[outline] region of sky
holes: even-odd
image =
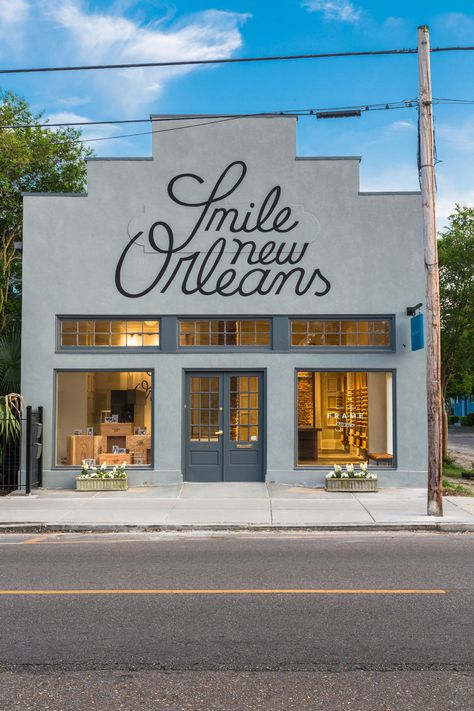
[[[139,62],[404,48],[416,46],[418,24],[429,24],[432,46],[474,45],[474,5],[467,0],[396,0],[179,0],[0,0],[0,68]],[[24,96],[35,110],[52,121],[111,120],[148,117],[152,113],[243,113],[333,107],[401,101],[417,98],[417,55],[395,56],[326,59],[194,67],[138,69],[0,76],[0,86]],[[361,190],[418,190],[416,108],[364,112],[361,117],[330,120],[300,117],[297,130],[298,155],[361,155]],[[456,203],[474,206],[474,51],[432,54],[433,97],[473,100],[473,105],[435,105],[435,124],[437,156],[438,228],[443,229]],[[108,138],[88,143],[99,156],[145,156],[151,153],[150,135],[130,136],[126,134],[148,132],[149,125],[113,125],[84,128],[83,139]]]

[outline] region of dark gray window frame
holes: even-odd
[[[273,345],[273,323],[274,317],[271,315],[237,315],[202,315],[198,316],[194,315],[181,315],[177,317],[177,331],[176,335],[177,339],[177,352],[182,353],[195,353],[210,352],[214,353],[221,352],[270,352],[274,350]],[[270,342],[269,346],[255,345],[204,346],[182,346],[179,344],[180,328],[180,323],[184,321],[268,321],[270,325]]]
[[[162,350],[162,317],[155,315],[120,315],[116,316],[106,315],[68,315],[58,314],[56,317],[56,353],[125,353],[129,354],[138,353],[145,353],[158,352]],[[151,320],[159,322],[159,345],[155,346],[81,346],[61,346],[61,321],[75,321],[142,321]]]
[[[327,353],[384,353],[396,351],[396,319],[395,314],[370,314],[356,315],[340,314],[330,315],[326,314],[322,315],[292,315],[288,317],[288,327],[289,349],[293,351]],[[316,346],[312,345],[300,346],[293,346],[291,343],[291,323],[298,320],[311,321],[336,321],[340,320],[353,321],[369,321],[382,320],[389,321],[389,346]]]
[[[70,373],[81,372],[85,373],[96,372],[147,372],[151,373],[152,383],[151,425],[151,430],[152,438],[151,442],[150,463],[143,465],[129,465],[129,471],[135,471],[144,470],[149,471],[155,469],[155,368],[140,367],[128,368],[123,367],[119,368],[104,367],[94,368],[95,367],[81,368],[57,368],[53,369],[53,403],[52,424],[51,471],[78,471],[78,465],[57,465],[56,429],[57,423],[57,374],[62,373]]]
[[[396,471],[398,466],[397,418],[396,420],[397,406],[397,368],[379,368],[359,367],[337,368],[318,368],[296,367],[294,371],[294,470],[323,470],[328,471],[328,465],[298,465],[298,401],[297,378],[298,372],[353,372],[357,373],[372,372],[388,372],[392,374],[392,422],[393,452],[392,465],[380,467],[380,470],[387,471]],[[376,465],[374,471],[378,470]]]
[[[60,314],[56,316],[56,353],[67,354],[93,354],[104,353],[124,354],[151,353],[155,354],[164,353],[184,354],[197,353],[250,353],[254,352],[267,353],[285,353],[289,352],[312,353],[355,353],[359,354],[378,353],[396,353],[396,314],[285,314],[253,314],[175,314],[169,315],[143,314],[122,315]],[[126,347],[98,346],[88,347],[60,347],[60,322],[62,320],[158,320],[160,325],[160,346]],[[362,320],[384,319],[390,322],[390,347],[368,346],[347,347],[343,346],[291,346],[291,320]],[[270,346],[179,346],[179,324],[180,320],[270,320]]]
[[[253,372],[261,374],[262,376],[263,427],[262,455],[263,459],[263,481],[266,482],[267,466],[267,367],[243,367],[233,368],[229,367],[203,368],[189,367],[182,369],[181,385],[182,389],[181,401],[182,405],[181,432],[181,470],[184,482],[186,480],[185,476],[186,468],[186,439],[187,435],[186,428],[186,378],[188,374],[205,375],[208,373],[244,373]]]

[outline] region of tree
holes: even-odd
[[[438,246],[441,308],[441,382],[443,398],[456,395],[465,396],[473,392],[474,386],[474,208],[456,205],[454,214],[449,217],[449,226],[440,236]],[[447,458],[447,414],[445,411],[443,426],[443,456]]]
[[[86,169],[85,158],[92,153],[80,140],[80,132],[72,128],[54,130],[42,127],[42,114],[34,114],[25,100],[9,91],[0,91],[0,127],[20,124],[26,128],[0,128],[0,335],[10,326],[19,323],[21,312],[21,254],[18,249],[22,236],[22,192],[80,192],[84,190],[86,181]]]

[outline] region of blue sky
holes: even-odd
[[[469,1],[297,0],[203,0],[170,2],[157,0],[0,0],[0,63],[1,67],[152,61],[412,47],[416,45],[416,29],[419,24],[430,24],[432,46],[474,45],[474,8]],[[417,94],[416,55],[231,65],[208,68],[151,69],[2,77],[2,86],[24,95],[36,111],[42,111],[53,120],[100,120],[147,117],[151,113],[239,113],[386,102],[415,98]],[[298,126],[298,151],[300,155],[361,155],[361,190],[417,189],[415,108],[362,114],[362,118],[325,121],[301,117]],[[474,206],[474,106],[435,106],[437,146],[438,224],[442,227],[456,202]],[[436,54],[432,56],[433,96],[474,100],[474,52]],[[118,139],[90,143],[98,155],[149,155],[150,137],[121,137],[148,127],[112,126],[84,129],[84,137],[122,136]]]

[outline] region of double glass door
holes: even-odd
[[[263,463],[263,397],[261,373],[249,372],[187,373],[186,382],[185,422],[186,432],[186,480],[195,482],[236,481],[264,481]]]

